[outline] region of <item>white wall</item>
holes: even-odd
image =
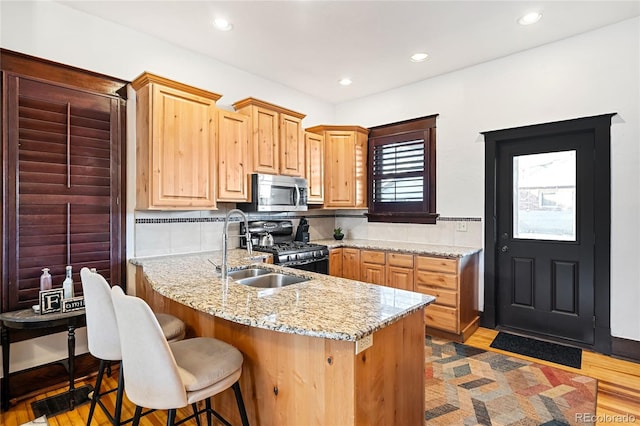
[[[558,42],[376,95],[337,105],[336,112],[339,123],[356,123],[368,127],[438,113],[437,162],[437,211],[444,216],[484,217],[484,144],[479,132],[616,112],[611,130],[612,143],[611,304],[611,323],[613,336],[640,340],[640,207],[640,150],[640,19],[636,18]]]

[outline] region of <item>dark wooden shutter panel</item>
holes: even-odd
[[[81,294],[79,271],[84,266],[96,268],[109,281],[121,282],[120,226],[112,226],[120,220],[116,197],[119,192],[119,142],[119,102],[112,97],[68,88],[16,76],[8,75],[7,80],[7,115],[8,137],[7,144],[9,177],[8,204],[9,241],[18,243],[13,247],[8,247],[9,289],[5,289],[3,310],[26,308],[37,302],[41,269],[47,266],[51,271],[54,288],[61,286],[67,263],[73,266],[75,289],[76,294]]]

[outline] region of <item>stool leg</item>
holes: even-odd
[[[193,411],[195,418],[197,426],[201,426],[200,419],[198,413],[197,403],[193,403],[192,406]]]
[[[176,413],[176,409],[171,409],[168,411],[167,422],[167,426],[174,426],[175,422]]]
[[[124,390],[124,382],[123,365],[121,360],[120,365],[118,383],[118,388],[116,394],[116,400],[113,425],[115,426],[119,426],[121,417],[122,405]]]
[[[139,426],[140,419],[142,411],[142,407],[140,406],[136,406],[136,407],[133,419],[132,426]]]
[[[212,426],[212,415],[211,400],[212,399],[208,398],[206,400],[206,406],[207,422],[207,426]]]
[[[249,426],[249,423],[246,411],[241,392],[240,386],[238,381],[232,385],[235,395],[243,426]]]
[[[87,426],[91,424],[92,419],[95,409],[96,404],[100,394],[100,390],[105,368],[105,360],[100,360],[98,373],[95,386],[93,392],[90,409],[87,421]]]

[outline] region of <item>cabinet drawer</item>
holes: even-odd
[[[389,266],[394,266],[408,268],[413,268],[413,255],[404,254],[389,252],[391,253],[387,253],[387,259]]]
[[[416,256],[416,268],[420,270],[425,270],[439,272],[453,273],[457,273],[457,265],[458,263],[457,259],[452,259],[420,256]]]
[[[415,286],[418,290],[425,286],[433,286],[446,288],[452,290],[458,290],[457,281],[457,276],[443,273],[431,272],[424,271],[420,270],[416,270],[415,275]]]
[[[458,307],[458,293],[455,291],[446,290],[441,288],[428,286],[420,286],[415,290],[421,293],[431,295],[436,297],[436,301],[434,303],[438,305],[442,305],[451,307],[456,308]]]
[[[457,309],[431,304],[425,308],[425,318],[427,326],[440,329],[458,334],[458,320]]]
[[[385,252],[379,251],[361,250],[361,262],[366,263],[370,263],[384,265],[385,263]]]

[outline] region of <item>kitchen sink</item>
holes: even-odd
[[[308,280],[308,278],[291,275],[272,272],[263,275],[253,276],[234,280],[238,283],[244,285],[261,288],[277,288],[303,282]]]
[[[247,269],[242,269],[228,272],[228,276],[235,280],[259,276],[274,272],[268,269],[258,268],[245,268]]]

